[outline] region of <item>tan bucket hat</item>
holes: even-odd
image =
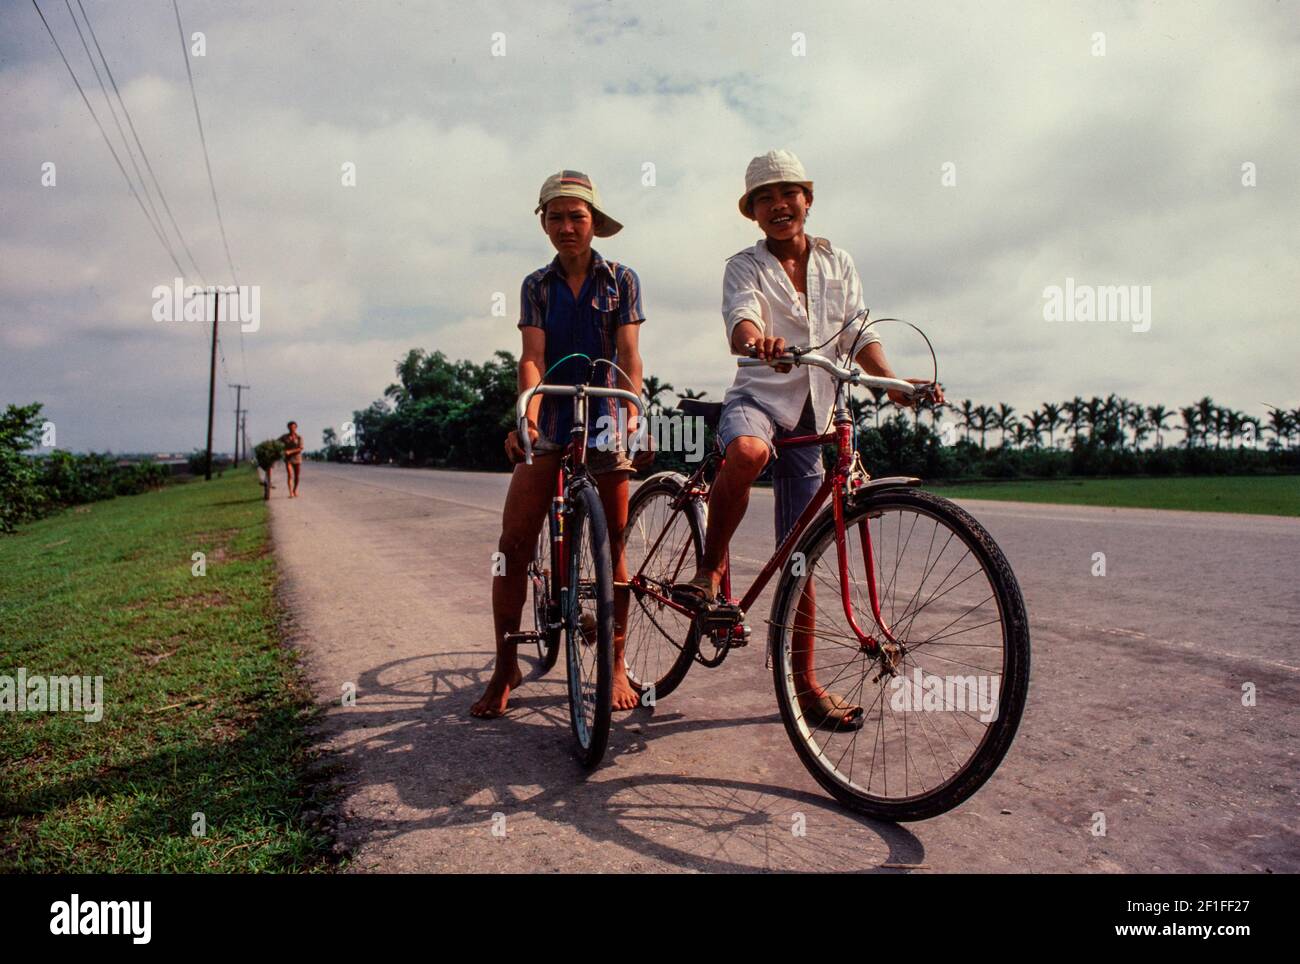
[[[588,202],[594,210],[603,216],[605,223],[594,232],[597,237],[608,237],[617,233],[623,228],[622,224],[610,216],[603,206],[597,189],[592,180],[584,173],[572,170],[563,170],[547,178],[540,191],[538,204],[534,213],[540,213],[549,201],[559,197],[574,197]]]
[[[745,193],[739,198],[738,207],[744,217],[754,220],[748,208],[748,200],[753,191],[763,186],[778,183],[797,183],[811,191],[814,183],[808,179],[802,163],[792,152],[784,150],[772,150],[751,159],[747,168],[745,179]]]

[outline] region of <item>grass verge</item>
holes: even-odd
[[[995,482],[938,485],[926,488],[945,497],[1103,506],[1300,516],[1300,475],[1274,476],[1219,476],[1089,479]]]
[[[266,505],[249,469],[156,492],[85,505],[33,524],[0,541],[0,674],[103,676],[103,717],[98,723],[69,712],[0,712],[0,872],[300,872],[332,869],[331,840],[318,816],[330,806],[324,762],[311,751],[306,731],[315,710],[295,654],[282,644]],[[206,554],[206,574],[193,575],[195,552]]]

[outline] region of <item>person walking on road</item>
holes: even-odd
[[[290,498],[296,498],[298,494],[298,485],[302,459],[303,441],[297,430],[297,424],[294,420],[287,423],[288,431],[278,439],[284,446],[284,457]]]

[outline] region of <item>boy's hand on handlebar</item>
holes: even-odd
[[[931,383],[928,379],[914,378],[909,378],[904,380],[920,386],[927,386],[927,388],[916,395],[910,397],[902,392],[890,390],[887,394],[893,402],[900,407],[909,408],[914,406],[919,398],[928,398],[935,404],[943,404],[945,399],[942,387],[939,383]]]
[[[655,455],[653,443],[653,437],[647,430],[638,413],[630,413],[627,419],[627,445],[634,471],[639,471],[653,463]]]
[[[785,339],[778,337],[762,337],[750,342],[746,347],[751,357],[755,357],[770,362],[787,351]],[[788,362],[772,366],[776,371],[784,373],[790,371],[792,367]]]
[[[524,462],[526,455],[517,430],[512,430],[505,439],[505,452],[510,462],[515,464]],[[535,446],[539,433],[535,424],[529,420],[527,427],[530,444]]]

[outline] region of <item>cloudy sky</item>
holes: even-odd
[[[553,254],[531,211],[543,178],[564,166],[590,172],[625,231],[597,247],[639,271],[648,317],[642,341],[647,373],[719,396],[733,375],[719,310],[723,260],[758,237],[735,209],[749,157],[776,146],[797,152],[817,185],[810,227],[854,255],[874,316],[902,316],[931,336],[950,397],[1031,409],[1043,401],[1114,392],[1174,408],[1206,395],[1263,418],[1263,402],[1298,406],[1296,322],[1300,209],[1300,20],[1295,3],[720,3],[180,2],[186,35],[203,32],[207,55],[190,59],[234,267],[241,283],[261,286],[261,330],[223,332],[223,381],[250,383],[250,436],[269,437],[294,416],[311,442],[383,393],[396,359],[415,346],[477,361],[517,345],[518,284]],[[154,321],[152,290],[177,274],[115,164],[30,1],[0,0],[0,404],[42,401],[63,448],[185,451],[203,443],[208,345],[202,324]],[[173,9],[168,0],[81,0],[196,264],[210,282],[230,282],[207,183]],[[1150,330],[1122,321],[1046,322],[1044,288],[1076,284],[1151,286]],[[63,0],[39,5],[130,172],[130,165]],[[899,373],[927,375],[915,334],[880,329]],[[219,390],[217,447],[230,448],[234,392]],[[508,317],[492,315],[495,293],[505,293]],[[44,164],[55,164],[56,184],[42,185]],[[356,186],[341,183],[347,163],[355,165]]]

